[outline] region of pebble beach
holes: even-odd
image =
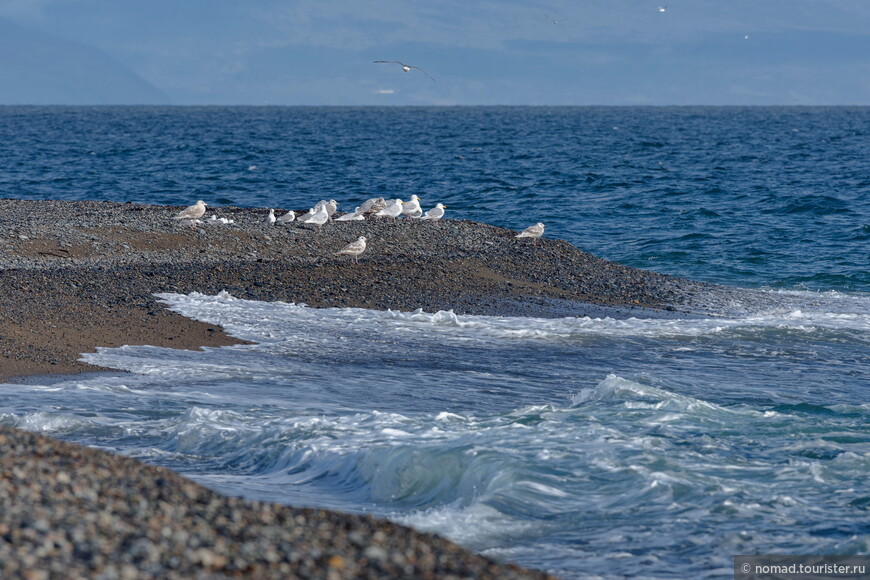
[[[454,218],[433,222],[402,218],[328,223],[322,226],[303,224],[272,225],[267,222],[269,209],[224,207],[208,211],[202,222],[191,227],[172,218],[183,208],[132,203],[0,200],[0,376],[0,380],[39,374],[64,374],[98,370],[78,361],[80,354],[101,346],[140,344],[188,348],[236,343],[217,328],[183,318],[164,309],[152,295],[163,292],[215,294],[224,290],[239,298],[304,303],[310,306],[433,311],[452,309],[459,314],[559,317],[564,316],[657,317],[694,308],[691,304],[717,287],[632,268],[595,257],[559,239],[516,239],[516,231]],[[357,260],[334,254],[361,235],[368,236],[368,248]]]
[[[220,328],[171,313],[153,295],[160,292],[215,294],[224,290],[239,298],[304,303],[310,306],[432,311],[453,309],[457,314],[556,317],[568,316],[655,317],[702,314],[721,288],[631,268],[595,257],[559,239],[518,239],[514,230],[463,220],[420,221],[407,218],[307,224],[269,224],[269,208],[211,207],[200,223],[184,224],[172,218],[183,208],[132,203],[0,200],[0,381],[24,381],[33,376],[101,371],[79,360],[80,355],[100,347],[141,344],[188,349],[239,343]],[[547,575],[486,559],[441,538],[371,518],[224,497],[171,472],[133,460],[5,427],[0,433],[0,506],[0,576],[33,578],[543,578]],[[353,257],[335,254],[363,234],[369,242],[365,252]]]

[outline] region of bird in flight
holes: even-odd
[[[404,72],[409,72],[413,69],[419,70],[421,72],[433,81],[436,80],[432,77],[425,71],[421,68],[416,66],[406,64],[399,61],[391,60],[375,60],[374,63],[392,63],[399,64],[402,68]]]

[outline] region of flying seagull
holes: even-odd
[[[421,72],[433,81],[436,80],[432,77],[425,71],[421,68],[416,66],[406,64],[399,61],[391,60],[376,60],[372,62],[379,63],[392,63],[399,64],[402,68],[404,72],[409,72],[413,69],[419,70]]]

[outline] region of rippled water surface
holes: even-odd
[[[95,199],[185,204],[201,198],[213,205],[304,207],[332,197],[347,211],[369,196],[422,196],[425,206],[444,201],[449,217],[474,219],[517,229],[541,220],[548,235],[626,264],[745,288],[765,298],[729,304],[727,315],[712,318],[636,320],[503,318],[433,313],[308,308],[302,305],[245,301],[229,295],[162,295],[167,306],[189,317],[219,324],[253,344],[193,352],[142,346],[99,350],[84,359],[122,372],[0,386],[0,421],[170,467],[226,494],[372,514],[445,535],[477,551],[566,577],[731,578],[734,554],[870,554],[870,405],[870,250],[870,165],[866,153],[870,108],[477,108],[339,109],[301,108],[0,108],[0,197]]]

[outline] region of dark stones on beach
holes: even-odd
[[[370,517],[291,507],[222,496],[163,468],[143,465],[138,461],[12,429],[0,427],[0,578],[85,580],[98,579],[209,579],[232,578],[271,579],[315,578],[444,578],[541,579],[549,576],[476,555],[443,538]]]

